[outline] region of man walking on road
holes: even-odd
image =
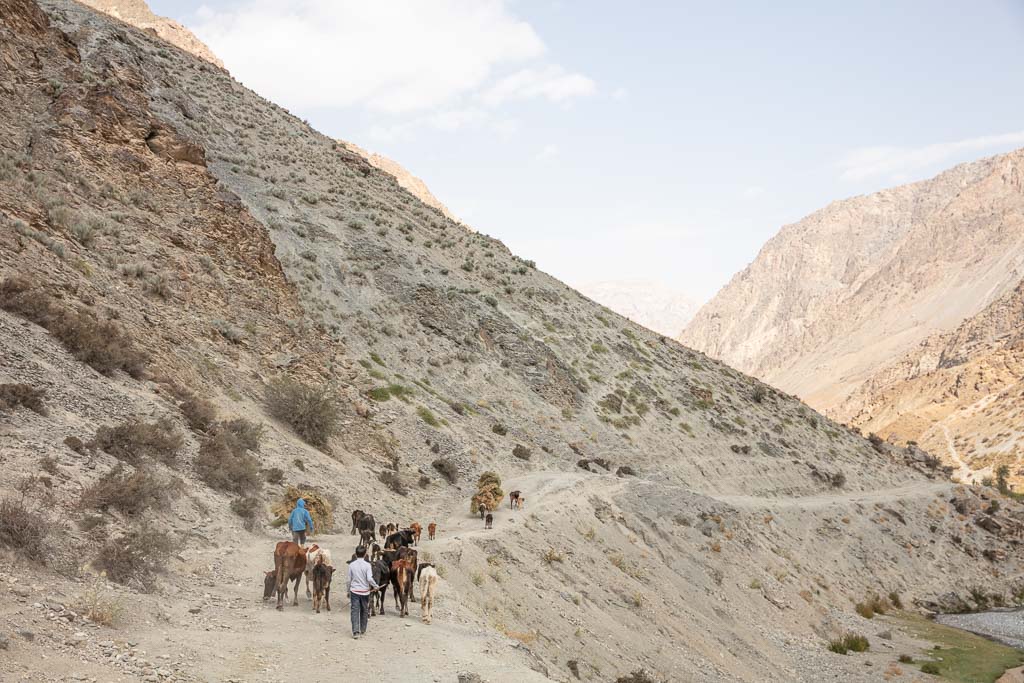
[[[356,550],[356,559],[351,562],[348,567],[348,589],[350,593],[353,638],[358,639],[360,635],[365,634],[368,626],[370,592],[376,592],[379,587],[374,580],[370,563],[365,560],[366,548],[360,545]]]
[[[292,533],[292,541],[304,547],[306,541],[307,529],[311,536],[314,530],[313,521],[310,514],[306,508],[304,499],[299,498],[294,509],[289,516],[288,525],[289,529]]]

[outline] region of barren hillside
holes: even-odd
[[[992,476],[1001,464],[1011,467],[1011,482],[1022,483],[1024,458],[1024,301],[1023,282],[951,332],[933,336],[904,356],[885,366],[839,407],[839,413],[851,416],[852,422],[886,437],[892,436],[902,441],[915,441],[931,452],[941,455],[958,469],[958,476],[965,481]]]
[[[0,214],[0,581],[9,591],[0,608],[0,673],[5,680],[337,680],[343,673],[380,680],[609,680],[642,667],[667,680],[746,681],[913,680],[917,670],[897,666],[896,655],[925,646],[853,611],[870,593],[901,595],[905,604],[949,609],[1018,599],[1020,506],[990,489],[955,487],[926,453],[865,441],[785,394],[625,320],[549,277],[493,239],[467,231],[399,186],[395,179],[196,57],[68,0],[0,0]],[[387,612],[361,641],[349,640],[343,581],[337,576],[330,613],[314,614],[304,595],[280,612],[259,599],[275,542],[286,537],[276,516],[289,484],[333,505],[336,522],[316,535],[342,562],[355,544],[346,520],[352,508],[370,510],[380,522],[438,521],[441,535],[419,549],[443,574],[433,625]],[[476,478],[489,469],[527,497],[526,510],[511,512],[504,498],[491,531],[467,513]],[[827,651],[829,641],[847,632],[866,634],[872,650],[846,656]]]
[[[795,224],[786,226],[762,248],[756,259],[701,309],[680,337],[683,342],[798,395],[820,409],[831,409],[883,364],[911,350],[933,333],[950,331],[1016,286],[1024,273],[1024,149],[1012,153],[958,166],[932,179],[834,203]]]

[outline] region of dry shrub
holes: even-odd
[[[231,510],[243,520],[243,524],[246,529],[250,531],[254,531],[259,527],[260,515],[263,507],[259,499],[254,496],[242,496],[234,499],[230,504]]]
[[[515,457],[524,460],[529,460],[532,454],[531,450],[522,444],[518,444],[514,446],[512,453]]]
[[[281,468],[273,467],[262,471],[266,482],[275,485],[283,484],[284,480],[284,472]]]
[[[44,561],[47,555],[49,538],[56,526],[48,514],[42,510],[31,507],[23,500],[16,500],[12,498],[5,498],[0,501],[0,545],[20,552],[30,559],[36,561]]]
[[[113,508],[127,515],[140,514],[151,508],[159,510],[166,509],[178,489],[164,478],[138,469],[130,474],[119,464],[85,490],[79,502],[80,507],[87,509],[105,510]]]
[[[109,375],[119,369],[136,378],[141,377],[149,360],[146,354],[136,349],[132,341],[120,327],[109,321],[97,320],[90,315],[57,305],[40,285],[24,278],[12,277],[0,282],[0,308],[21,316],[45,328],[62,343],[77,360],[84,362],[103,374]]]
[[[211,401],[189,394],[179,406],[180,411],[191,429],[196,432],[205,433],[213,426],[217,418],[217,408]]]
[[[251,446],[258,446],[259,436],[254,437],[251,430],[238,423],[251,424],[243,420],[236,420],[229,423],[220,423],[209,437],[202,441],[195,463],[195,469],[201,480],[211,487],[223,491],[239,494],[249,493],[260,488],[262,484],[259,463],[249,452]],[[233,430],[232,425],[239,428]]]
[[[396,493],[403,496],[407,496],[409,492],[408,489],[397,473],[389,470],[382,470],[378,476],[379,480]]]
[[[487,510],[492,511],[496,509],[500,504],[504,496],[504,492],[501,488],[501,481],[497,474],[491,471],[487,471],[479,476],[477,487],[477,491],[471,499],[470,510],[470,514],[477,514],[480,504],[483,504]]]
[[[327,449],[330,440],[337,431],[340,419],[335,392],[330,386],[325,384],[318,387],[309,386],[289,378],[281,378],[272,382],[266,389],[266,405],[272,415],[288,424],[305,442],[322,449]]]
[[[46,389],[38,389],[26,384],[0,384],[0,411],[12,411],[20,406],[44,416],[48,414],[43,400],[46,394]]]
[[[637,669],[627,675],[621,676],[616,679],[614,683],[660,683],[647,669]]]
[[[146,592],[154,590],[156,577],[164,568],[168,560],[177,547],[177,542],[169,532],[156,528],[146,521],[130,528],[123,534],[106,542],[100,549],[93,563],[99,569],[105,572],[110,579],[118,583],[135,587]]]
[[[106,626],[113,627],[120,624],[126,610],[122,601],[116,597],[112,597],[106,587],[103,574],[97,577],[76,602],[76,611],[88,618],[91,622]]]
[[[434,460],[432,464],[433,468],[439,472],[449,483],[453,484],[457,483],[459,473],[457,464],[452,459],[444,457]]]
[[[155,422],[147,423],[135,417],[121,424],[113,427],[105,426],[99,428],[94,438],[89,445],[93,448],[98,448],[119,459],[137,466],[145,455],[169,465],[175,462],[184,443],[183,436],[168,418],[161,418]]]
[[[325,497],[316,490],[307,486],[302,487],[288,486],[283,496],[271,505],[271,511],[275,516],[286,519],[294,508],[298,499],[301,498],[305,500],[305,506],[313,520],[315,529],[319,533],[328,533],[334,527],[333,506]]]

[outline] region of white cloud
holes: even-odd
[[[856,149],[845,155],[838,163],[844,180],[858,181],[881,176],[897,182],[905,181],[915,172],[953,163],[964,155],[974,155],[987,151],[994,151],[1024,144],[1024,130],[1005,134],[975,137],[953,142],[932,144],[919,147],[879,146]]]
[[[539,161],[549,161],[555,158],[559,155],[560,151],[558,146],[553,144],[547,144],[539,151],[535,158]]]
[[[522,69],[501,79],[495,84],[489,87],[481,96],[482,101],[489,106],[496,106],[510,100],[545,98],[553,102],[563,102],[571,98],[593,94],[596,90],[596,85],[593,80],[579,73],[571,73],[557,65],[549,65],[540,69],[528,68]]]
[[[391,0],[385,3],[356,0],[243,0],[225,9],[202,7],[192,28],[238,79],[270,99],[293,109],[362,107],[373,112],[414,117],[433,112],[427,124],[448,131],[467,124],[460,116],[480,117],[465,105],[474,101],[491,107],[513,99],[542,98],[557,102],[594,92],[594,81],[545,60],[546,47],[532,26],[512,13],[506,0]]]

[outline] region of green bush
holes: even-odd
[[[933,662],[926,662],[921,665],[920,670],[923,673],[931,675],[941,675],[941,670],[937,663]]]

